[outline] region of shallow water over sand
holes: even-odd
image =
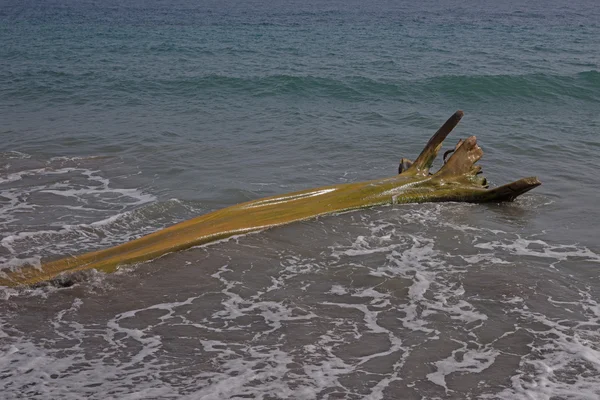
[[[341,215],[275,229],[176,254],[109,276],[87,272],[78,277],[83,282],[65,290],[52,287],[3,291],[3,339],[7,344],[0,368],[5,376],[4,390],[29,397],[97,395],[101,392],[117,398],[129,395],[152,398],[379,398],[401,394],[401,398],[529,398],[532,394],[594,397],[598,387],[600,309],[597,288],[579,284],[592,277],[584,273],[598,267],[600,256],[584,246],[555,243],[518,224],[549,207],[529,198],[527,206],[538,209],[514,219],[505,217],[512,209],[522,211],[524,204],[506,205],[504,210],[472,205],[430,205],[390,207]],[[482,218],[488,223],[473,225]]]

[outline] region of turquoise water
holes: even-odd
[[[5,289],[0,294],[0,389],[10,398],[96,397],[195,398],[473,398],[597,399],[600,394],[600,316],[598,176],[600,141],[600,9],[594,1],[464,2],[252,1],[248,2],[74,1],[47,2],[7,0],[0,5],[0,269],[17,269],[23,264],[114,245],[202,213],[242,201],[305,188],[393,175],[401,157],[415,158],[432,133],[458,108],[467,114],[447,144],[475,134],[485,153],[480,163],[493,186],[536,174],[544,185],[512,204],[477,206],[457,204],[392,207],[357,212],[294,225],[163,258],[112,276],[86,275],[72,288]]]

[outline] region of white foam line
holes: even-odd
[[[25,170],[8,174],[5,178],[0,178],[0,183],[7,183],[16,181],[21,179],[26,176],[43,175],[57,175],[64,174],[72,172],[81,171],[84,175],[86,172],[90,172],[89,170],[82,168],[71,168],[73,167],[55,169],[47,167],[29,170]],[[92,174],[100,171],[91,171]]]
[[[586,247],[580,247],[573,245],[551,245],[541,239],[533,240],[525,239],[520,237],[508,243],[504,241],[495,241],[475,244],[473,247],[491,250],[505,250],[515,255],[524,256],[530,256],[544,258],[552,258],[560,261],[564,261],[574,257],[579,257],[586,258],[586,261],[596,262],[600,262],[600,256]],[[538,245],[542,249],[534,249],[529,247],[532,245]]]
[[[46,168],[38,168],[40,169],[36,169],[23,171],[11,173],[7,175],[4,177],[0,177],[0,184],[9,183],[17,181],[22,179],[24,177],[22,176],[36,175],[40,173],[41,172],[49,170]]]
[[[462,344],[462,347],[455,349],[449,357],[433,363],[437,371],[426,375],[427,379],[435,384],[444,388],[446,392],[450,392],[445,381],[445,377],[450,374],[459,372],[480,373],[491,366],[500,352],[488,346],[484,346],[478,345],[478,349],[468,349],[468,342],[463,342],[456,340],[452,341]],[[457,355],[460,351],[462,355],[462,360],[457,360]]]
[[[484,398],[550,400],[555,398],[584,399],[594,400],[600,398],[600,330],[600,313],[597,301],[593,300],[589,292],[580,290],[580,300],[579,306],[587,320],[577,321],[569,320],[569,324],[563,325],[564,320],[556,320],[538,312],[531,311],[526,307],[512,309],[522,320],[535,323],[525,325],[519,328],[528,332],[534,339],[530,345],[531,351],[521,358],[518,371],[511,379],[512,386],[493,396],[488,396]],[[557,306],[558,302],[549,299],[550,303]],[[563,378],[566,373],[568,379]]]
[[[401,380],[399,373],[409,353],[403,346],[402,340],[396,336],[389,330],[379,325],[377,319],[380,311],[371,311],[368,306],[363,304],[351,304],[341,303],[325,302],[322,304],[348,308],[357,309],[363,313],[363,319],[367,328],[374,333],[386,334],[390,343],[389,349],[383,351],[360,357],[354,365],[354,371],[359,366],[363,365],[374,359],[390,355],[398,352],[403,351],[403,355],[400,358],[393,366],[393,372],[383,379],[379,380],[377,384],[371,389],[371,393],[364,398],[376,400],[383,399],[383,392],[393,381]],[[368,288],[352,294],[352,297],[372,297],[371,306],[382,307],[389,305],[388,295],[377,291],[372,288]],[[346,289],[339,287],[332,287],[331,293],[340,295],[344,295],[348,293]]]
[[[8,159],[27,159],[31,158],[31,155],[19,151],[13,150],[12,150],[0,153],[0,156],[5,157]]]
[[[259,301],[260,293],[249,300],[245,300],[239,295],[230,290],[239,284],[238,282],[231,282],[224,279],[221,275],[226,272],[231,271],[227,265],[223,265],[213,276],[224,283],[226,288],[221,291],[228,297],[221,303],[224,307],[224,310],[216,312],[213,316],[221,319],[232,320],[245,316],[254,311],[259,311],[261,316],[270,329],[256,333],[253,340],[257,340],[260,337],[271,333],[280,329],[283,321],[309,320],[317,317],[314,313],[310,312],[303,315],[293,315],[293,310],[280,303],[271,301]]]

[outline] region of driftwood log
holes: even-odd
[[[52,279],[61,273],[78,271],[92,268],[106,272],[115,271],[119,266],[151,260],[167,253],[181,250],[236,235],[265,229],[326,214],[373,206],[388,204],[431,202],[497,202],[510,201],[541,184],[537,177],[529,177],[489,190],[486,179],[480,175],[481,167],[474,164],[484,155],[477,143],[475,135],[459,142],[454,149],[445,153],[444,158],[451,154],[438,172],[430,173],[430,169],[446,137],[459,122],[464,114],[457,110],[432,137],[414,163],[402,158],[397,176],[363,182],[334,185],[255,200],[218,210],[172,226],[132,241],[107,249],[61,259],[43,264],[41,268],[26,266],[15,272],[5,272],[0,275],[0,285],[9,286],[35,283]]]

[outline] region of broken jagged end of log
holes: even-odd
[[[512,201],[519,196],[542,184],[537,177],[527,177],[502,186],[490,189],[486,178],[482,174],[482,168],[478,165],[474,165],[483,157],[483,151],[478,145],[475,135],[459,141],[455,148],[444,153],[444,165],[436,172],[431,174],[430,169],[447,136],[458,124],[464,115],[463,111],[459,110],[452,115],[432,137],[418,157],[414,162],[404,158],[400,159],[399,176],[427,178],[415,186],[439,192],[438,198],[432,193],[428,193],[429,201],[499,202]]]
[[[113,272],[123,265],[145,262],[175,251],[183,250],[236,235],[254,232],[289,223],[338,212],[387,204],[460,201],[467,202],[495,202],[510,201],[541,184],[536,177],[525,178],[490,190],[486,180],[481,174],[481,167],[474,164],[484,155],[474,136],[459,141],[455,148],[445,153],[443,166],[436,173],[431,173],[430,169],[445,139],[465,114],[457,110],[432,137],[414,163],[403,158],[396,176],[368,181],[335,185],[280,195],[239,204],[196,217],[123,244],[106,249],[68,257],[45,263],[41,267],[25,266],[13,272],[0,266],[0,286],[30,285],[45,281],[52,281],[72,284],[73,280],[62,274],[94,269],[104,272]]]

